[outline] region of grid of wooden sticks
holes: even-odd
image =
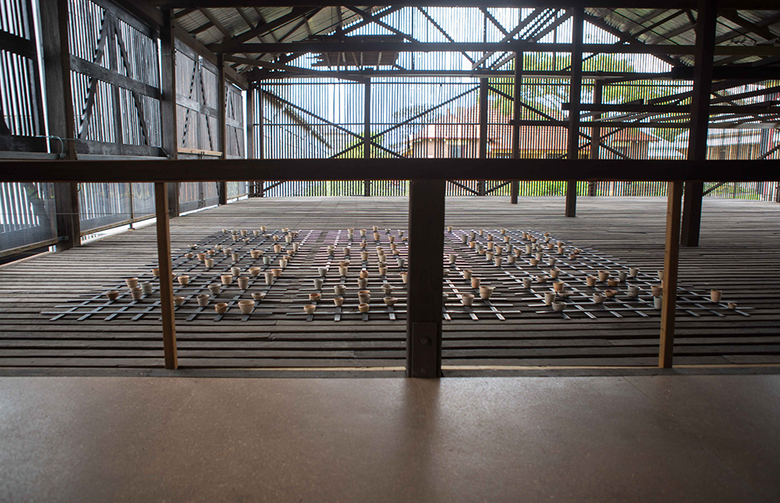
[[[290,258],[286,253],[293,245],[284,242],[284,231],[244,231],[246,235],[223,232],[208,237],[194,249],[182,251],[173,256],[174,274],[191,276],[188,285],[174,284],[174,295],[185,297],[185,303],[175,307],[177,320],[190,321],[206,319],[240,321],[290,318],[311,321],[337,321],[404,320],[406,315],[406,284],[402,275],[407,269],[408,249],[404,231],[384,229],[373,232],[369,228],[363,236],[361,230],[320,232],[315,230],[300,231],[292,243],[298,243],[299,250]],[[448,230],[445,235],[444,266],[444,292],[447,297],[443,307],[443,319],[448,320],[509,320],[531,315],[555,318],[644,318],[661,315],[654,307],[650,286],[660,284],[657,273],[640,272],[634,277],[629,276],[627,266],[595,250],[583,247],[573,256],[574,248],[567,242],[559,252],[556,238],[537,231],[505,230]],[[102,292],[84,296],[43,314],[52,316],[51,321],[62,319],[89,320],[123,320],[160,319],[159,284],[150,273],[139,276],[139,283],[152,282],[153,292],[136,302],[123,283],[106,285],[106,290],[115,289],[121,293],[115,301],[108,300]],[[682,285],[678,289],[677,316],[707,316],[748,315],[749,308],[729,309],[727,303],[710,301],[709,291],[697,291]],[[614,280],[622,270],[627,277],[611,289],[618,292],[600,304],[593,303],[593,294],[608,289],[605,281],[588,288],[586,278],[597,275],[598,271],[607,271]],[[234,281],[215,295],[209,292],[208,284],[219,283],[221,274],[229,274],[232,267],[240,267],[242,276],[249,276],[249,286],[242,291]],[[545,303],[544,294],[553,290],[549,270],[559,269],[558,281],[565,283],[564,294],[555,298],[566,302],[563,311],[557,312]],[[237,262],[228,253],[216,252],[213,265],[209,270],[194,256],[188,259],[187,254],[213,249],[219,244],[239,254]],[[489,299],[481,299],[479,293],[462,274],[466,269],[495,290]],[[237,303],[257,292],[266,294],[249,315],[241,313]],[[288,257],[289,264],[270,286],[266,284],[264,272],[278,267],[281,257]],[[501,248],[502,261],[499,266],[485,257],[490,241]],[[358,293],[367,289],[371,295],[369,312],[359,312]],[[211,296],[208,306],[198,307],[196,297],[206,292]],[[461,300],[464,293],[475,294],[473,306],[463,306]],[[216,302],[228,303],[227,313],[217,314],[213,308]],[[340,275],[338,266],[345,260],[350,261],[347,276]],[[633,299],[626,294],[629,286],[639,286],[639,295]],[[361,271],[367,271],[367,287],[359,287],[358,280]],[[260,268],[260,274],[254,278],[247,273],[250,267]],[[273,252],[274,236],[279,236],[280,252]],[[263,250],[263,257],[251,258],[250,250]],[[303,312],[306,305],[316,305],[314,313]],[[383,302],[388,295],[397,301],[391,306]],[[343,304],[337,307],[332,300],[343,296]],[[335,293],[336,286],[344,287],[345,294]],[[527,278],[533,282],[527,289],[522,282]],[[386,274],[380,274],[379,265],[387,266]],[[510,254],[516,257],[512,265],[506,260]],[[320,299],[311,299],[309,294],[320,294]],[[533,246],[532,254],[527,253],[527,245]],[[379,248],[385,253],[381,262]],[[537,256],[538,264],[530,265]]]

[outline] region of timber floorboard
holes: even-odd
[[[0,368],[162,368],[162,332],[156,317],[136,321],[62,320],[54,322],[41,313],[80,295],[105,291],[104,285],[147,271],[156,260],[155,229],[152,225],[103,238],[65,252],[44,254],[0,267]],[[780,365],[780,204],[704,198],[701,247],[680,249],[680,282],[700,290],[723,289],[725,301],[737,301],[751,316],[678,316],[675,365]],[[215,323],[210,319],[177,323],[179,357],[182,368],[318,368],[401,368],[405,361],[405,321],[352,321],[254,320],[244,323],[226,320]],[[444,321],[443,366],[462,368],[549,366],[656,366],[660,317],[592,320],[522,317],[512,320]],[[564,218],[564,198],[522,198],[517,206],[504,197],[448,197],[446,223],[458,229],[501,228],[549,231],[575,246],[590,247],[623,263],[653,272],[662,267],[666,198],[628,198],[580,197],[577,218]],[[282,228],[327,230],[370,227],[407,229],[407,198],[263,198],[244,200],[171,220],[172,250],[179,250],[225,228]]]

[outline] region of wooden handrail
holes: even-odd
[[[780,181],[780,160],[747,161],[741,160],[676,160],[504,159],[370,159],[295,159],[273,160],[245,159],[213,160],[150,160],[83,161],[66,161],[15,160],[0,162],[0,182],[177,182],[267,180],[309,181],[326,180],[411,180],[466,179],[538,181],[548,180],[615,181],[712,181],[719,182]]]

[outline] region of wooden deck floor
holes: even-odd
[[[104,291],[104,285],[147,271],[149,264],[156,261],[154,226],[101,239],[67,252],[43,255],[0,268],[0,368],[34,368],[103,367],[158,368],[163,366],[161,332],[158,321],[52,321],[40,313],[82,294]],[[704,203],[701,247],[681,250],[681,282],[700,289],[721,288],[725,299],[751,308],[749,317],[727,316],[680,317],[675,348],[676,365],[707,365],[780,364],[780,204],[707,199]],[[310,322],[278,320],[215,323],[207,320],[177,323],[181,367],[236,368],[400,368],[404,362],[405,323],[401,321]],[[659,318],[571,320],[528,317],[510,321],[445,321],[444,367],[563,366],[653,366],[657,363]],[[563,198],[529,198],[514,206],[505,198],[452,198],[447,201],[447,223],[458,228],[507,228],[549,231],[578,246],[588,246],[650,272],[662,266],[665,198],[579,198],[577,219],[563,218]],[[224,228],[256,228],[260,225],[306,229],[334,230],[354,227],[407,228],[407,200],[400,198],[294,198],[247,200],[172,220],[173,249],[180,249]]]

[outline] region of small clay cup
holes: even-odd
[[[255,305],[255,301],[253,300],[239,300],[238,303],[239,308],[243,314],[250,314],[253,310]]]
[[[208,305],[210,296],[211,295],[203,293],[205,294],[200,294],[197,296],[197,300],[198,306],[202,307],[206,307]]]
[[[112,290],[105,293],[106,297],[111,301],[113,301],[117,299],[119,295],[119,292],[115,290]]]
[[[228,304],[226,303],[217,303],[215,306],[215,311],[219,314],[223,314],[227,312],[228,308]]]

